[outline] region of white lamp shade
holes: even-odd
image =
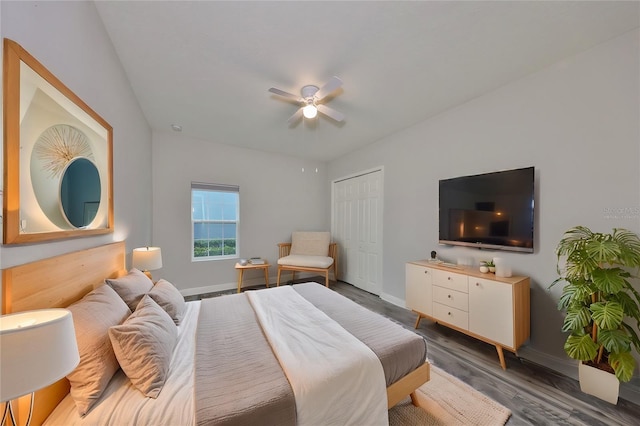
[[[141,271],[149,271],[158,269],[162,268],[162,262],[161,249],[158,247],[144,247],[140,248],[137,248],[133,250],[132,266],[137,269]]]
[[[76,368],[80,360],[71,311],[64,309],[45,309],[21,312],[0,317],[0,401],[8,401],[43,388],[61,379]]]

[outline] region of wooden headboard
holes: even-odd
[[[63,308],[82,298],[87,293],[103,283],[105,278],[115,278],[126,273],[125,242],[117,242],[41,260],[2,270],[2,314],[45,308]],[[69,391],[69,382],[65,379],[37,392],[35,396],[35,406],[32,421],[32,425],[40,425]],[[24,409],[28,410],[28,399],[20,398],[17,423],[24,423],[27,415]]]

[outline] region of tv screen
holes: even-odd
[[[525,168],[439,180],[439,243],[491,249],[527,252],[533,252],[534,246],[534,167]]]

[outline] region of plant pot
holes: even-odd
[[[612,404],[617,404],[620,383],[614,374],[584,364],[580,361],[579,366],[579,379],[581,391],[599,398]]]

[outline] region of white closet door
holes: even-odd
[[[334,182],[333,186],[333,217],[332,224],[333,236],[339,246],[339,274],[342,280],[352,284],[369,292],[379,295],[382,290],[382,209],[383,203],[382,182],[382,170],[376,170],[356,176]]]

